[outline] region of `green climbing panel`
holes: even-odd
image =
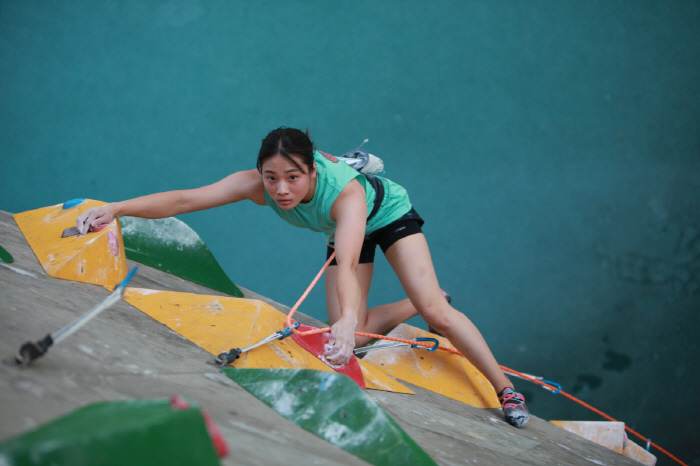
[[[26,433],[0,444],[0,465],[65,466],[99,465],[103,466],[218,465],[218,458],[209,436],[202,414],[198,408],[172,410],[168,399],[157,399],[120,402],[102,402],[86,406]]]
[[[131,217],[120,217],[123,239],[127,258],[143,264],[166,272],[236,297],[243,297],[243,293],[228,277],[214,257],[209,249],[196,232],[183,222],[175,218],[158,219],[154,220]]]
[[[405,431],[370,397],[358,385],[345,375],[304,369],[239,369],[228,367],[221,370],[230,378],[290,421],[336,446],[374,465],[436,465],[432,458],[425,453]]]
[[[12,255],[1,246],[0,247],[0,262],[5,263],[10,263],[14,262],[14,259]]]

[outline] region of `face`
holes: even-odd
[[[265,189],[279,207],[285,210],[292,209],[301,202],[308,202],[312,200],[315,192],[316,182],[316,169],[315,162],[312,170],[308,173],[308,167],[302,164],[301,158],[293,156],[299,165],[307,170],[307,173],[302,172],[296,165],[286,158],[278,154],[267,159],[262,165],[262,177]]]

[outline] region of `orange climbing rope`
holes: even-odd
[[[585,407],[606,419],[613,422],[620,422],[603,412],[555,386],[531,376],[503,366],[498,366],[505,372],[519,377],[541,386],[555,393],[560,394]],[[286,323],[288,328],[292,328],[292,316],[311,291],[335,257],[335,252],[333,252],[324,265],[302,295],[289,312]],[[362,332],[355,332],[355,335],[410,344],[413,346],[421,346],[429,348],[433,347],[435,343],[422,341],[409,340]],[[647,451],[650,445],[681,465],[689,466],[669,452],[647,438],[625,425],[625,430],[647,443]],[[327,332],[331,330],[330,327],[326,327],[309,331],[301,332],[293,328],[292,332],[299,335],[308,335]],[[458,350],[448,347],[438,346],[438,349],[449,352],[464,357]]]
[[[292,328],[292,317],[302,303],[316,284],[332,261],[335,257],[335,253],[334,251],[321,269],[302,295],[292,308],[287,317],[286,324],[288,328]],[[294,328],[293,333],[300,335],[308,335],[327,332],[330,331],[330,327],[318,329],[304,332],[300,332]]]
[[[620,422],[605,413],[570,394],[564,391],[559,387],[556,387],[533,377],[503,366],[500,366],[503,371],[517,376],[539,385],[549,390],[562,395],[577,403],[578,403],[608,420],[614,422]],[[684,466],[688,465],[669,452],[632,429],[625,424],[625,430],[637,437],[675,461]]]

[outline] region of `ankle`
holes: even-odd
[[[497,392],[497,396],[499,399],[509,390],[513,392],[513,393],[517,393],[514,388],[513,386],[505,386],[503,389]]]

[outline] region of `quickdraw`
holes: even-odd
[[[86,324],[100,313],[122,299],[126,286],[137,271],[139,267],[134,267],[127,275],[114,289],[111,294],[86,313],[80,317],[53,334],[48,334],[40,340],[34,341],[27,341],[21,346],[17,354],[13,357],[2,360],[7,364],[14,364],[24,367],[28,366],[31,362],[45,354],[51,346],[56,344],[68,337]]]
[[[300,323],[297,322],[283,330],[279,330],[267,337],[257,343],[244,348],[234,348],[227,352],[221,352],[218,356],[207,362],[209,364],[218,367],[224,367],[239,358],[242,353],[249,351],[262,345],[276,340],[280,340],[291,336],[294,330],[299,327]]]
[[[407,342],[401,342],[397,341],[381,344],[377,344],[354,349],[354,355],[363,355],[369,352],[377,350],[397,347],[408,346],[418,349],[424,349],[428,351],[433,352],[437,350],[439,346],[439,341],[434,338],[416,338],[415,341],[430,341],[434,343],[433,347],[428,347],[421,345],[414,344]]]
[[[510,370],[504,370],[505,373],[531,382],[538,381],[543,382],[540,384],[540,387],[551,392],[554,394],[559,394],[562,390],[561,384],[545,379],[541,376],[537,376],[525,373],[516,373]]]

